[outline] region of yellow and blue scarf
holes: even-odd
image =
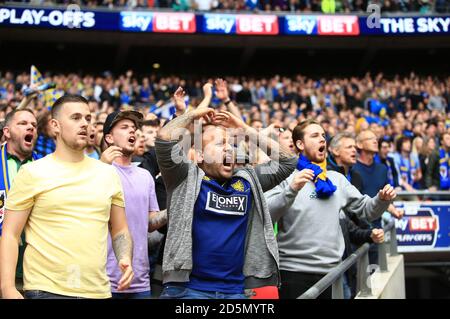
[[[304,169],[309,169],[313,170],[314,174],[314,180],[317,196],[318,198],[323,199],[329,198],[337,189],[335,185],[328,179],[326,175],[327,169],[327,163],[325,159],[322,163],[313,163],[303,155],[300,155],[298,161],[297,165],[297,169],[300,171]]]
[[[1,146],[1,151],[0,158],[1,162],[0,173],[0,237],[2,233],[2,226],[5,208],[5,204],[6,198],[11,186],[11,182],[9,178],[8,164],[7,143]],[[36,160],[36,155],[34,152],[31,159]]]
[[[9,175],[8,170],[8,166],[7,159],[8,161],[7,151],[6,153],[7,148],[6,143],[1,147],[1,159],[0,180],[0,191],[4,191],[6,195],[9,190],[10,186]]]
[[[440,189],[442,190],[446,190],[450,189],[450,152],[447,152],[442,148],[439,149],[440,163],[439,167],[440,175]]]

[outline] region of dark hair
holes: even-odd
[[[314,124],[318,125],[322,127],[319,122],[313,119],[309,119],[301,122],[295,127],[292,133],[292,136],[293,142],[296,148],[298,149],[296,143],[299,140],[303,140],[304,138],[304,131],[306,128],[307,127]]]
[[[158,126],[159,128],[160,124],[160,120],[158,119],[155,119],[151,120],[147,120],[142,122],[141,127],[146,126]]]
[[[390,144],[392,141],[392,139],[388,137],[380,137],[378,141],[379,149],[381,149],[382,143],[385,143],[383,142]]]
[[[397,152],[399,152],[400,154],[402,146],[404,142],[409,141],[411,142],[411,138],[410,138],[406,136],[402,136],[398,138],[396,142],[396,146]]]
[[[7,114],[5,117],[4,123],[4,127],[9,125],[11,121],[15,115],[16,114],[23,111],[31,113],[34,117],[35,115],[32,110],[28,109],[29,108],[25,108],[23,109],[15,109]]]
[[[51,117],[55,119],[58,115],[62,107],[65,103],[83,103],[87,105],[88,105],[88,101],[83,97],[80,95],[75,95],[67,94],[57,99],[54,103],[51,110]]]
[[[49,120],[51,119],[51,112],[48,110],[46,110],[40,114],[37,119],[37,131],[39,135],[44,134],[42,135],[48,136],[47,132],[47,128],[49,124]]]

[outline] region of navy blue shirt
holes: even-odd
[[[358,161],[352,168],[359,173],[362,178],[362,189],[358,189],[362,194],[366,194],[372,197],[376,196],[381,189],[383,189],[386,184],[389,184],[388,174],[387,169],[385,165],[379,163],[373,162],[372,165],[368,166]],[[372,225],[378,228],[382,227],[381,226],[381,218],[372,222]]]
[[[192,229],[192,243],[193,267],[189,282],[185,285],[190,288],[205,291],[214,291],[226,293],[244,293],[244,278],[243,271],[245,244],[247,228],[252,199],[251,188],[249,182],[239,177],[234,177],[229,181],[222,185],[206,176],[202,182],[201,190],[195,204]]]

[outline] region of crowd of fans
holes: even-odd
[[[43,73],[43,77],[33,65],[31,73],[0,72],[0,109],[2,161],[18,171],[6,202],[7,218],[2,231],[2,256],[15,255],[22,230],[14,226],[8,211],[19,210],[15,205],[17,198],[40,193],[39,187],[46,187],[46,181],[66,184],[65,178],[44,174],[38,168],[47,165],[48,174],[60,174],[57,157],[76,154],[78,161],[69,161],[66,168],[84,172],[87,188],[107,192],[112,185],[117,193],[117,200],[125,194],[129,232],[122,219],[109,219],[120,224],[111,227],[112,249],[108,248],[108,274],[112,287],[104,280],[100,295],[98,285],[76,290],[59,282],[51,290],[34,278],[24,277],[25,298],[54,298],[67,297],[108,298],[111,294],[115,298],[192,298],[217,298],[215,291],[225,294],[225,298],[278,297],[278,290],[271,276],[282,282],[279,298],[287,299],[299,297],[353,251],[352,246],[370,242],[369,264],[378,264],[377,244],[384,242],[382,215],[386,212],[400,220],[405,213],[391,204],[398,190],[450,190],[450,77],[420,76],[412,72],[407,76],[388,77],[382,74],[349,77],[313,78],[302,75],[259,78],[228,76],[224,79],[136,74],[131,70],[116,75],[108,71],[100,75]],[[172,155],[180,153],[180,146],[172,135],[180,129],[188,129],[199,119],[210,122],[201,133],[203,146],[201,150],[189,144],[182,156],[191,161],[175,161]],[[9,258],[2,258],[2,293],[4,298],[20,298],[22,276],[30,268],[17,269],[14,287],[13,265]],[[171,266],[178,260],[176,254],[190,250],[194,261],[190,276],[181,285],[172,280]],[[229,232],[230,218],[204,222],[201,218],[210,211],[244,217],[238,232]],[[356,270],[348,270],[343,283],[345,299],[353,298],[357,295]],[[253,277],[261,280],[251,293],[245,288],[243,271],[246,260],[265,267],[251,266]],[[115,175],[101,161],[124,171],[147,172],[131,183],[132,174],[123,178],[121,184],[108,179]],[[238,205],[230,212],[230,206],[201,204],[222,195],[222,202],[250,198],[252,205]],[[243,130],[250,139],[231,140],[223,128]],[[236,280],[216,266],[225,262],[241,276]],[[42,212],[52,213],[53,198],[48,210],[39,205],[27,211],[34,218]],[[196,177],[201,179],[201,188],[197,200],[189,193],[197,183]],[[44,240],[49,254],[59,254],[51,240]],[[27,174],[38,174],[43,181],[33,184],[27,180]],[[280,273],[270,251],[279,248]],[[125,214],[124,208],[113,203],[110,214]],[[49,268],[41,270],[52,283],[57,276]],[[264,215],[265,224],[249,211],[251,206]],[[100,241],[105,238],[92,232],[82,238]],[[93,205],[102,203],[93,193],[85,192]],[[31,252],[37,239],[29,236],[24,232]],[[80,181],[79,174],[69,170],[64,176]],[[261,182],[258,193],[249,193],[254,184],[247,181]],[[246,217],[251,218],[255,228],[246,232]],[[79,139],[84,147],[73,148],[68,152],[60,145],[70,148]],[[145,200],[141,209],[132,205],[137,197]],[[172,231],[182,224],[193,226],[183,232]],[[46,234],[54,229],[44,223],[38,227]],[[207,234],[211,229],[223,235],[220,240]],[[87,257],[80,245],[73,249],[83,258]],[[272,239],[263,247],[254,244],[264,242],[262,235]],[[331,298],[331,288],[322,293],[321,298]],[[136,245],[139,257],[132,257],[133,241]],[[11,171],[3,166],[2,176],[12,176]],[[210,277],[226,286],[211,286]],[[279,168],[271,169],[270,160],[279,162]],[[80,170],[79,162],[95,165]],[[133,220],[132,214],[139,212],[142,221]],[[45,257],[32,260],[36,264],[45,263]],[[133,276],[130,264],[138,278],[129,286]],[[226,246],[233,250],[216,256]],[[251,144],[256,136],[259,140],[256,149]],[[203,171],[190,169],[188,165],[197,165]],[[100,172],[106,173],[102,178],[91,178]],[[4,190],[9,190],[9,179],[5,179]],[[143,177],[150,185],[141,188]],[[218,163],[208,161],[220,155]],[[80,231],[67,226],[77,236]],[[91,215],[82,210],[81,218]],[[20,257],[25,247],[19,244]],[[243,248],[247,236],[250,244]],[[254,253],[258,257],[244,258]],[[264,166],[266,173],[259,173]]]
[[[374,131],[379,139],[388,141],[392,155],[396,152],[400,153],[402,146],[396,144],[400,137],[411,142],[411,151],[417,159],[421,158],[423,163],[432,151],[438,151],[443,133],[450,131],[450,77],[438,79],[432,76],[419,76],[412,73],[408,76],[397,76],[389,78],[382,74],[345,78],[312,78],[301,75],[291,77],[275,75],[269,78],[237,77],[232,76],[226,77],[231,98],[239,106],[243,119],[256,128],[278,127],[292,130],[298,122],[311,118],[317,119],[324,126],[328,139],[340,132],[355,134],[369,128]],[[180,85],[186,91],[188,107],[197,106],[203,97],[202,84],[208,82],[212,83],[214,79],[202,78],[181,78],[177,76],[137,76],[130,70],[124,74],[114,75],[108,71],[100,76],[74,74],[45,74],[46,80],[56,83],[56,90],[72,94],[80,94],[89,100],[91,110],[99,120],[115,110],[126,108],[134,108],[144,113],[147,119],[153,119],[156,113],[164,121],[170,112],[159,112],[164,109],[169,110],[173,94]],[[23,98],[23,92],[30,83],[30,75],[26,72],[15,74],[7,72],[0,77],[0,118],[4,119],[6,114],[17,106]],[[44,100],[36,98],[30,104],[37,114],[38,118],[48,116]],[[439,188],[438,183],[425,182],[425,173],[411,186],[415,189]],[[214,97],[211,104],[220,107],[221,101]],[[45,125],[40,125],[40,135],[45,135]]]
[[[18,2],[43,5],[52,4],[65,5],[73,3],[93,8],[96,7],[102,7],[117,8],[121,7],[149,9],[158,8],[172,9],[178,11],[196,10],[201,11],[221,10],[230,11],[277,11],[300,12],[322,12],[326,13],[343,12],[366,12],[369,4],[378,4],[383,12],[417,12],[424,13],[439,12],[441,13],[448,12],[450,8],[448,0],[374,0],[370,1],[366,0],[235,0],[125,0],[20,0],[13,1]]]

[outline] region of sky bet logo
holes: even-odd
[[[277,35],[279,32],[277,15],[242,15],[220,14],[205,14],[203,21],[203,30],[205,33],[226,34],[258,35]]]
[[[235,15],[215,14],[204,14],[204,28],[205,32],[211,33],[228,34],[234,34],[236,31],[236,22]]]
[[[331,16],[327,15],[317,16],[309,16],[287,15],[285,19],[285,30],[286,34],[313,35],[342,36],[356,36],[360,34],[358,20],[358,16]]]
[[[167,13],[145,12],[137,12],[128,11],[119,13],[121,17],[120,24],[120,29],[125,31],[146,32],[176,33],[195,33],[196,29],[195,16],[193,13]]]
[[[209,210],[217,213],[229,215],[237,215],[242,216],[245,214],[247,207],[247,195],[224,195],[218,194],[214,192],[208,192],[206,207]]]
[[[431,207],[423,207],[405,206],[405,216],[400,220],[395,220],[397,231],[397,238],[399,245],[404,246],[427,247],[434,247],[438,236],[439,226],[439,219]]]
[[[285,20],[286,26],[285,25],[288,34],[296,34],[313,35],[317,34],[317,16],[305,16],[293,15],[291,16],[286,16]]]

